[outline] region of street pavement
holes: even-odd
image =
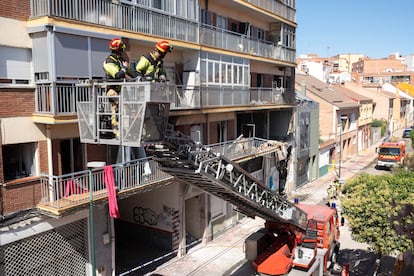
[[[177,257],[162,265],[148,275],[156,276],[174,276],[191,275],[195,276],[236,275],[241,276],[256,275],[251,267],[251,263],[245,259],[244,246],[244,242],[247,237],[254,232],[263,227],[265,221],[260,218],[251,219],[246,217],[237,225],[207,244],[200,244],[190,249],[184,257],[179,258]],[[374,275],[376,265],[375,260],[375,256],[367,251],[368,246],[353,240],[349,229],[345,220],[345,225],[339,228],[341,233],[340,238],[341,247],[338,257],[338,264],[350,263],[350,275]],[[289,200],[293,202],[294,198],[298,198],[300,202],[312,204],[320,204],[326,202],[328,197],[327,190],[329,186],[334,180],[336,173],[333,171],[322,177],[303,186],[292,192],[288,196]],[[376,158],[375,148],[379,145],[379,141],[367,149],[362,152],[357,154],[346,161],[342,162],[341,171],[341,178],[345,181],[363,170],[372,164]],[[387,272],[380,275],[392,275],[391,273],[394,261],[391,257],[390,260],[386,260],[383,269]],[[399,132],[395,132],[394,136],[401,137]],[[338,209],[340,213],[340,202],[337,202]]]

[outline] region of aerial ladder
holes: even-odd
[[[252,218],[259,217],[266,220],[265,228],[251,235],[260,237],[254,243],[257,250],[245,258],[252,261],[257,272],[267,275],[286,275],[296,268],[305,273],[300,275],[310,275],[317,270],[326,272],[327,262],[332,259],[335,248],[336,240],[330,232],[328,237],[323,233],[326,228],[335,228],[336,210],[325,206],[310,206],[291,202],[265,185],[246,171],[237,163],[208,147],[194,141],[188,136],[174,130],[173,126],[168,124],[169,106],[176,103],[174,87],[158,83],[118,83],[122,88],[120,95],[116,99],[120,107],[116,115],[120,123],[120,137],[116,138],[112,135],[107,135],[112,131],[106,124],[111,114],[111,101],[115,100],[105,94],[106,83],[88,83],[81,84],[92,88],[90,98],[86,101],[78,102],[78,117],[81,141],[87,143],[118,145],[122,148],[146,146],[146,152],[152,153],[155,160],[159,163],[160,169],[174,176],[183,182],[197,187],[234,205],[240,213]],[[127,151],[122,150],[122,162],[129,158]],[[320,266],[315,265],[318,254],[322,260]],[[321,211],[324,218],[320,219],[321,214],[313,212],[315,210]],[[319,248],[325,248],[322,253],[317,253]],[[333,225],[324,225],[329,222]]]

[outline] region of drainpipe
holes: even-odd
[[[54,187],[53,178],[53,162],[52,147],[51,130],[51,126],[47,124],[46,129],[47,149],[48,163],[48,167],[49,183],[48,187],[49,191],[49,199],[50,201],[54,201],[55,200],[54,197],[55,191],[54,191],[56,187]]]

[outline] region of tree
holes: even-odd
[[[384,136],[386,130],[388,125],[388,122],[386,120],[382,119],[374,119],[371,124],[371,127],[380,127],[381,129],[381,136]]]
[[[380,260],[382,256],[390,255],[392,253],[403,253],[409,250],[413,251],[413,236],[414,214],[412,206],[414,203],[414,171],[398,170],[391,174],[381,175],[375,175],[361,174],[350,180],[343,187],[343,196],[341,200],[342,211],[347,220],[352,232],[353,237],[360,242],[367,243]]]

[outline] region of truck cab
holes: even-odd
[[[398,141],[384,141],[377,149],[377,155],[378,153],[376,169],[384,168],[384,167],[389,169],[393,167],[404,166],[406,162],[406,145],[405,141],[402,140]]]

